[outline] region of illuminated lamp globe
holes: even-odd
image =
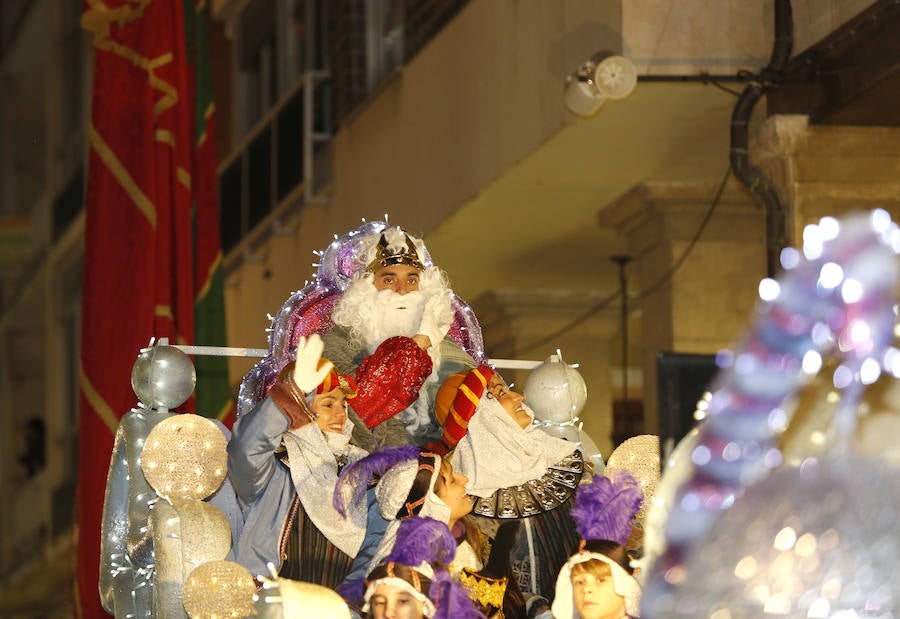
[[[542,421],[558,423],[570,422],[584,407],[587,396],[586,384],[578,371],[573,367],[561,361],[555,355],[550,357],[531,372],[525,382],[524,392],[525,400],[534,411],[536,418]]]
[[[191,395],[196,384],[196,373],[192,361],[184,352],[172,346],[158,345],[142,350],[134,364],[131,377],[132,387],[140,402],[150,408],[174,408],[185,402]]]

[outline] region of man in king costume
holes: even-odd
[[[438,388],[448,375],[474,367],[484,360],[480,327],[468,305],[453,294],[442,271],[436,267],[421,240],[386,222],[369,222],[333,241],[321,255],[316,281],[290,296],[276,316],[270,333],[269,354],[244,379],[239,398],[238,417],[264,398],[284,366],[294,359],[299,338],[320,333],[325,343],[324,356],[331,360],[340,373],[355,376],[358,389],[352,404],[352,418],[357,426],[353,436],[361,446],[371,448],[375,440],[384,445],[412,444],[421,445],[441,439],[442,429],[433,414],[433,401]]]

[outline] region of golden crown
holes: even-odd
[[[384,267],[400,264],[408,265],[421,271],[425,268],[420,258],[413,242],[409,236],[404,233],[406,243],[406,247],[400,247],[390,248],[383,232],[376,247],[376,253],[374,258],[366,267],[366,272],[372,272]]]

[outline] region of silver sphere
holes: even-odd
[[[524,394],[526,402],[533,408],[536,417],[540,420],[561,423],[568,422],[583,409],[587,396],[587,389],[583,378],[576,369],[551,357],[533,370],[525,381]]]
[[[132,368],[131,383],[134,391],[141,403],[150,408],[174,408],[185,402],[191,395],[196,384],[196,375],[194,366],[188,355],[173,346],[159,345],[143,350],[139,355]]]

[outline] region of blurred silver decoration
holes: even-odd
[[[684,568],[672,567],[665,578],[681,585],[671,594],[657,597],[648,609],[656,617],[713,617],[717,619],[738,619],[771,616],[806,618],[860,617],[884,619],[900,617],[900,490],[900,471],[884,463],[848,457],[823,460],[809,459],[797,468],[780,470],[747,490],[711,529],[704,542],[690,550]]]

